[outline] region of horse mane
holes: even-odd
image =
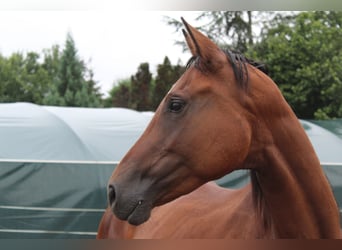
[[[262,63],[255,61],[244,56],[242,53],[234,51],[228,50],[224,51],[228,59],[231,64],[235,77],[238,83],[243,89],[247,89],[248,88],[249,76],[247,68],[247,64],[248,64],[256,68],[261,71],[267,75],[268,75],[268,71],[266,65]]]
[[[246,90],[248,88],[249,82],[249,76],[247,68],[247,64],[248,64],[268,75],[268,70],[265,64],[261,63],[249,58],[245,57],[242,53],[230,50],[223,50],[228,60],[231,64],[234,73],[235,79],[236,77],[237,82],[241,88]],[[188,61],[186,65],[186,69],[189,69],[191,65],[193,65],[199,70],[203,72],[204,70],[200,63],[200,57],[198,56],[192,56]]]
[[[269,232],[273,233],[273,231],[271,219],[268,215],[267,208],[265,201],[263,197],[262,190],[260,186],[256,170],[250,170],[250,176],[252,188],[252,196],[253,204],[256,210],[256,215],[259,217],[263,224],[262,227],[265,231],[265,232]],[[261,234],[264,232],[260,232]]]

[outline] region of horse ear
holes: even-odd
[[[200,58],[200,63],[205,67],[210,70],[216,69],[222,64],[222,60],[221,60],[223,53],[221,49],[212,41],[206,36],[190,25],[182,18],[181,18],[186,28],[187,32],[183,30],[184,35],[189,48],[193,56],[196,56]]]
[[[183,34],[186,40],[186,42],[193,56],[197,56],[197,53],[196,48],[191,38],[187,32],[183,29],[182,30]]]

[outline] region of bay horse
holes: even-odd
[[[113,173],[108,184],[108,207],[100,223],[97,238],[271,238],[340,238],[339,213],[331,188],[313,148],[299,121],[285,100],[274,82],[251,61],[240,54],[229,51],[223,51],[212,41],[182,19],[186,29],[183,32],[192,55],[185,72],[174,85],[162,101],[150,123],[142,135],[124,157]],[[238,169],[248,169],[251,174],[251,183],[241,189],[231,190],[219,187],[211,181]]]

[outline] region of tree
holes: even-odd
[[[208,23],[203,27],[213,40],[217,41],[220,44],[230,44],[230,47],[235,48],[233,49],[243,53],[247,50],[248,46],[253,45],[252,22],[252,11],[211,11],[209,12],[204,12],[197,18],[202,19],[209,19]]]
[[[93,70],[86,67],[85,72],[85,78],[86,84],[85,84],[81,87],[86,91],[88,98],[88,106],[98,107],[102,105],[102,95],[100,91],[100,87],[96,84],[98,84],[94,78],[94,74]]]
[[[180,78],[184,71],[184,67],[180,65],[180,63],[174,66],[171,63],[167,55],[164,59],[163,63],[158,65],[157,68],[157,75],[155,81],[155,85],[153,89],[152,98],[151,108],[154,110],[158,107],[163,98],[167,93],[175,82]]]
[[[22,72],[23,88],[25,95],[25,101],[40,104],[42,103],[44,95],[47,91],[50,83],[48,74],[47,73],[42,66],[38,61],[40,57],[38,53],[32,52],[28,52],[24,61],[24,72]]]
[[[15,97],[15,93],[17,92],[17,97],[19,101],[23,101],[23,97],[22,82],[20,77],[20,73],[23,69],[24,62],[23,55],[19,53],[14,53],[10,58],[0,57],[0,82],[1,80],[0,89],[0,102],[9,102],[14,101]]]
[[[62,53],[58,45],[55,45],[50,48],[52,49],[47,49],[43,50],[44,57],[44,61],[42,65],[43,67],[47,72],[49,76],[50,80],[49,90],[48,91],[44,97],[43,102],[43,104],[47,105],[64,106],[65,104],[64,99],[63,99],[58,91],[57,87],[59,83],[59,73],[61,58]]]
[[[143,111],[150,110],[150,92],[152,79],[152,75],[149,70],[149,64],[147,63],[141,63],[139,67],[138,66],[138,71],[135,75],[131,76],[131,108],[132,108],[139,111]]]
[[[275,16],[282,16],[282,13],[270,12],[246,11],[206,11],[208,12],[203,12],[195,19],[203,24],[195,28],[197,28],[211,39],[217,43],[222,49],[228,48],[244,53],[246,52],[248,48],[254,44],[260,34],[256,31],[261,31],[264,24],[265,20],[269,20]],[[178,20],[171,18],[167,18],[167,24],[175,27],[177,31],[183,27],[183,24]],[[181,44],[185,50],[187,45],[182,41],[176,44]]]
[[[116,107],[131,108],[132,104],[131,103],[131,83],[130,79],[123,79],[125,80],[121,80],[110,90],[109,95],[109,97],[105,99],[104,103],[106,107]]]
[[[96,107],[101,105],[101,95],[92,71],[83,61],[79,59],[74,42],[70,34],[68,33],[64,50],[60,51],[58,46],[53,46],[51,49],[43,50],[43,61],[39,53],[34,52],[22,53],[13,53],[10,57],[6,58],[0,55],[0,102],[30,102],[38,104],[77,106],[90,107],[88,106]]]
[[[294,110],[298,117],[305,119],[325,119],[337,117],[342,117],[342,34],[342,12],[320,12],[302,12],[292,18],[287,18],[286,22],[279,22],[265,32],[261,41],[249,54],[260,59],[267,64],[271,76],[279,86],[287,100]]]
[[[99,107],[101,102],[100,99],[101,96],[94,80],[92,71],[87,68],[84,62],[79,58],[75,43],[70,33],[68,33],[66,38],[65,47],[59,56],[58,47],[53,48],[50,55],[46,58],[45,65],[50,71],[51,74],[55,73],[55,77],[53,79],[54,86],[52,86],[50,91],[45,98],[44,103],[49,105],[66,106]]]
[[[165,57],[163,63],[157,66],[157,75],[154,80],[150,72],[148,63],[143,63],[139,65],[137,73],[129,79],[120,80],[118,83],[113,86],[109,93],[109,97],[104,102],[106,107],[114,106],[117,107],[124,107],[142,111],[151,110],[155,110],[172,85],[176,82],[183,72],[185,68],[179,64],[175,65],[172,65],[168,57]]]
[[[39,62],[39,54],[33,52],[29,52],[26,54],[18,53],[14,53],[8,58],[0,56],[0,102],[31,102],[41,104],[43,100],[44,95],[48,89],[49,81],[48,75]]]

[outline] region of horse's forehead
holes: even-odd
[[[171,88],[167,94],[168,95],[173,92],[174,92],[175,86],[177,83],[177,82],[173,84]]]
[[[191,68],[186,71],[182,76],[182,77],[177,80],[172,86],[168,93],[169,94],[173,92],[185,90],[185,88],[188,92],[192,90],[196,91],[196,89],[198,89],[204,86],[206,86],[211,85],[211,81],[205,77],[204,73],[200,72],[199,70],[195,68]]]
[[[175,92],[176,90],[180,90],[184,89],[186,85],[187,85],[189,81],[186,77],[186,73],[188,72],[185,72],[172,86],[168,93],[169,94]]]

